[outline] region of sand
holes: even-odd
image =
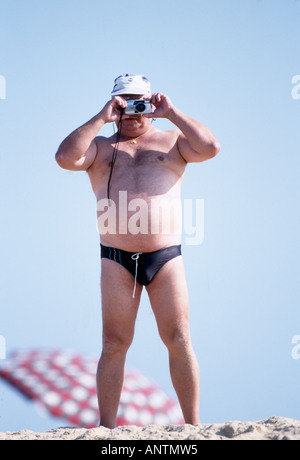
[[[37,433],[26,430],[15,432],[0,433],[0,440],[167,440],[171,441],[194,440],[300,440],[300,421],[281,417],[271,417],[270,419],[253,422],[230,421],[225,423],[193,425],[169,425],[165,426],[149,425],[144,427],[130,426],[126,426],[118,427],[112,430],[102,427],[90,429],[78,428],[59,428],[44,432]]]

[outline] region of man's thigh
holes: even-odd
[[[189,304],[188,293],[184,265],[182,255],[171,260],[164,265],[157,274],[151,283],[147,286],[147,290],[152,308],[155,315],[159,331],[161,338],[165,341],[173,339],[176,333],[189,338]]]
[[[142,290],[142,286],[137,284],[135,299],[133,298],[134,278],[125,268],[116,262],[106,259],[102,259],[101,268],[101,290],[102,310],[103,330],[104,338],[108,339],[122,339],[122,337],[133,337],[134,327]]]

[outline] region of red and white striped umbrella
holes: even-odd
[[[48,352],[41,350],[28,351],[15,351],[3,363],[0,369],[0,378],[5,380],[27,397],[40,403],[54,416],[66,419],[73,425],[89,428],[99,426],[99,416],[96,385],[96,371],[98,363],[96,359],[80,355],[70,351],[54,351]],[[125,380],[117,417],[116,425],[132,425],[143,426],[149,424],[165,425],[170,424],[184,424],[180,408],[177,402],[165,394],[160,387],[138,371],[130,371],[125,373]]]

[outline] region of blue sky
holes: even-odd
[[[163,0],[125,2],[118,0],[0,0],[0,74],[6,81],[5,99],[0,99],[1,210],[0,333],[6,340],[7,352],[17,348],[69,348],[94,356],[101,353],[101,335],[99,242],[96,227],[96,203],[86,174],[63,171],[53,160],[59,144],[70,132],[99,112],[109,98],[114,78],[122,73],[143,73],[151,79],[153,91],[166,92],[178,108],[210,127],[221,143],[221,153],[207,163],[188,165],[183,186],[183,198],[205,200],[205,237],[202,246],[183,246],[190,295],[192,339],[201,369],[201,419],[204,424],[232,420],[256,420],[276,415],[300,419],[300,360],[292,359],[293,337],[300,334],[299,291],[299,138],[300,100],[292,97],[292,78],[300,73],[300,1],[289,0],[192,0],[188,2]],[[166,351],[158,336],[148,299],[144,294],[138,316],[134,342],[128,354],[127,367],[139,369],[159,383],[167,393],[173,394]],[[0,381],[0,431],[24,429],[42,430],[61,425],[61,421],[42,416],[16,393]],[[171,125],[165,120],[157,120],[156,127],[167,130]],[[112,126],[104,126],[103,135],[112,135]]]

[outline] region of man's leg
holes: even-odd
[[[181,256],[166,263],[157,274],[147,288],[151,305],[155,315],[160,335],[168,349],[171,378],[180,403],[184,418],[186,423],[191,424],[196,424],[200,423],[199,416],[199,370],[197,360],[191,344],[189,321],[189,312],[188,295],[183,260]]]
[[[116,262],[106,259],[102,259],[101,282],[102,304],[103,336],[103,343],[102,354],[98,365],[97,378],[98,399],[100,415],[100,425],[110,428],[114,427],[124,379],[125,360],[127,351],[133,339],[135,322],[139,304],[142,288],[138,283],[134,300],[132,296],[134,284],[134,278],[126,269]]]

